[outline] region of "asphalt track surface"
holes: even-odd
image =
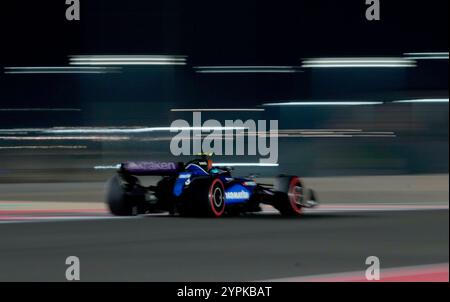
[[[32,210],[12,210],[11,204],[2,203],[0,222],[0,281],[65,281],[66,261],[67,256],[78,256],[81,262],[81,281],[238,281],[283,280],[294,281],[303,276],[325,275],[346,272],[363,272],[367,267],[365,263],[367,256],[380,257],[382,269],[426,265],[443,264],[448,280],[449,244],[449,217],[448,206],[420,208],[407,206],[371,206],[339,205],[308,212],[301,219],[286,219],[269,210],[263,214],[217,220],[160,216],[150,216],[131,218],[113,218],[100,209],[64,211]]]

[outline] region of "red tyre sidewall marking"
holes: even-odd
[[[296,192],[294,192],[295,188],[299,182],[301,185],[300,179],[297,177],[295,177],[291,179],[289,186],[289,192],[288,190],[289,199],[292,209],[299,214],[303,213],[302,212],[302,208],[297,205],[296,202],[295,197],[292,197],[291,194],[296,194]]]
[[[209,198],[210,206],[215,216],[218,217],[222,216],[225,210],[225,198],[223,195],[224,200],[223,201],[223,206],[221,211],[220,212],[216,210],[213,197],[214,192],[213,191],[214,187],[216,183],[220,183],[220,185],[222,188],[223,193],[225,193],[224,186],[221,180],[219,179],[215,179],[217,180],[214,180],[210,187],[209,196]]]

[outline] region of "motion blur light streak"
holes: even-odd
[[[449,53],[447,52],[427,52],[423,53],[417,52],[415,53],[405,53],[404,55],[409,58],[411,59],[418,60],[449,60]]]
[[[383,64],[377,63],[375,64],[305,64],[301,67],[306,68],[405,68],[416,67],[416,65],[414,64]]]
[[[207,108],[203,109],[171,109],[171,112],[263,112],[266,110],[264,109],[255,109],[235,108],[223,109],[215,108],[217,109],[211,108]]]
[[[280,132],[278,133],[290,133],[309,132],[315,132],[313,133],[320,132],[363,132],[363,130],[361,129],[283,129],[278,131]]]
[[[105,129],[108,130],[114,130],[114,128],[104,127],[88,127],[84,128],[22,128],[4,129],[0,129],[0,133],[25,133],[38,132],[51,131],[70,130],[74,130],[79,131],[80,129],[93,130],[98,130],[100,131]],[[364,130],[358,129],[282,129],[278,132],[294,133],[305,132],[361,132]],[[245,130],[248,128],[242,127],[237,127],[233,130]],[[166,130],[172,128],[154,128],[157,129],[162,129]],[[121,130],[125,130],[128,128],[118,128]],[[211,129],[206,127],[202,129]],[[129,128],[132,129],[138,129],[136,128]]]
[[[34,141],[77,140],[100,141],[132,141],[147,142],[170,141],[174,138],[170,136],[147,137],[137,136],[138,137],[120,135],[114,136],[114,134],[147,134],[157,132],[169,132],[171,129],[175,131],[180,131],[179,128],[132,128],[128,129],[100,128],[87,128],[83,129],[77,128],[65,128],[43,129],[36,128],[34,129],[0,129],[0,133],[6,136],[0,136],[0,140],[7,141]],[[265,131],[253,132],[255,131],[239,132],[232,135],[225,134],[224,137],[207,134],[197,135],[186,137],[183,139],[192,140],[207,137],[226,140],[232,140],[238,137],[246,137],[250,135],[255,135],[259,137],[300,138],[342,138],[375,137],[387,137],[385,138],[397,137],[394,131],[365,131],[361,129],[280,129],[277,134]],[[201,130],[207,132],[217,130],[249,130],[244,127],[193,127],[189,128],[183,128],[183,130]],[[82,136],[71,136],[74,134],[87,134]],[[60,134],[55,137],[54,134]],[[66,134],[68,136],[61,136]]]
[[[30,149],[73,149],[87,149],[87,146],[9,146],[5,147],[0,147],[0,150],[18,150],[25,149],[23,150]]]
[[[220,131],[229,130],[245,130],[248,128],[242,127],[155,127],[153,128],[123,128],[125,129],[117,128],[85,128],[57,129],[46,130],[42,133],[53,134],[106,134],[125,133],[129,134],[136,133],[167,132],[176,131],[193,131],[197,130],[202,131],[211,131],[216,130]]]
[[[327,58],[305,59],[302,65],[303,68],[395,68],[416,67],[416,61],[411,59],[401,58],[383,58]]]
[[[279,165],[280,164],[261,163],[213,163],[213,166],[216,167],[278,167]]]
[[[120,72],[120,69],[116,68],[100,67],[5,67],[4,72],[6,74],[96,74],[115,73]]]
[[[70,57],[70,65],[101,65],[105,66],[124,65],[136,66],[143,65],[141,66],[150,65],[186,65],[187,56],[172,56],[164,55],[166,56],[150,55],[146,56],[120,55],[116,56],[102,55],[97,56],[74,56]]]
[[[333,134],[322,134],[318,133],[320,134],[313,134],[293,135],[278,135],[278,137],[283,138],[348,138],[369,137],[376,137],[383,138],[381,137],[389,138],[393,138],[398,137],[394,134],[360,134],[356,135],[350,134],[341,134],[337,133]]]
[[[73,108],[0,108],[0,112],[78,112],[82,111],[81,109]]]
[[[40,132],[45,130],[46,129],[38,128],[14,128],[10,129],[0,129],[0,133],[3,134],[12,134],[19,133],[23,134],[24,133],[26,134],[30,132]]]
[[[22,136],[24,137],[18,136],[0,136],[0,140],[7,141],[49,141],[68,140],[72,140],[103,141],[126,141],[131,140],[131,137],[109,136],[110,137],[104,136]]]
[[[138,62],[122,61],[118,61],[110,62],[112,61],[108,62],[84,62],[70,63],[73,65],[86,65],[111,66],[115,65],[119,66],[123,66],[127,65],[132,66],[142,66],[149,65],[147,66],[156,65],[162,65],[160,66],[169,65],[186,65],[186,63],[178,62]]]
[[[70,57],[71,60],[76,61],[83,61],[87,60],[94,61],[179,61],[186,62],[186,56],[181,56],[159,55],[81,55],[79,56],[74,56]]]
[[[365,59],[359,58],[324,58],[322,59],[309,59],[304,61],[304,63],[315,64],[378,64],[376,63],[385,64],[395,64],[412,63],[415,61],[395,58],[369,58]]]
[[[384,103],[382,102],[348,102],[342,101],[344,102],[291,102],[271,103],[267,103],[262,106],[353,106],[374,105],[381,105]]]
[[[449,103],[449,99],[414,99],[410,100],[405,100],[395,101],[392,103]]]
[[[102,166],[95,166],[94,169],[97,170],[116,170],[120,168],[121,166],[119,163],[118,165]]]
[[[385,137],[389,138],[393,137],[397,137],[395,132],[387,132],[389,131],[381,132],[368,132],[361,130],[304,130],[288,129],[286,130],[279,130],[277,134],[269,132],[256,132],[238,133],[231,135],[225,135],[224,139],[228,139],[236,137],[255,135],[263,137],[293,138],[336,138],[343,137],[341,138],[366,137]],[[216,137],[210,135],[208,137]],[[218,135],[217,138],[221,138]]]
[[[203,66],[199,67],[194,67],[197,73],[219,73],[217,74],[224,73],[292,73],[303,72],[297,68],[299,67],[291,66]]]
[[[349,101],[335,102],[319,102],[321,101],[315,102],[291,102],[269,103],[263,104],[263,106],[272,106],[270,107],[277,106],[353,106],[376,105],[380,105],[392,103],[430,103],[428,104],[437,103],[449,103],[449,99],[442,98],[434,99],[418,99],[404,100],[400,100],[389,102],[360,102],[354,101],[347,102]]]
[[[277,167],[280,165],[279,164],[259,163],[213,163],[214,168],[215,167]],[[119,164],[117,165],[97,166],[94,167],[95,170],[115,170],[120,168],[122,166]]]

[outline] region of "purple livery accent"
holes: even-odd
[[[179,168],[180,168],[178,163],[170,162],[129,162],[122,164],[121,169],[130,174],[140,176],[166,176],[173,175],[179,172]]]

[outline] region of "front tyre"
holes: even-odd
[[[275,208],[278,209],[281,215],[289,217],[298,217],[302,215],[303,211],[303,207],[302,205],[304,197],[304,187],[299,177],[293,176],[288,177],[280,177],[276,179],[275,184]]]
[[[225,191],[223,182],[218,178],[214,179],[200,179],[193,183],[192,191],[193,195],[189,195],[190,202],[192,202],[192,208],[188,209],[182,207],[179,210],[181,215],[186,216],[192,214],[195,216],[199,215],[203,217],[219,218],[223,216],[225,212]]]

